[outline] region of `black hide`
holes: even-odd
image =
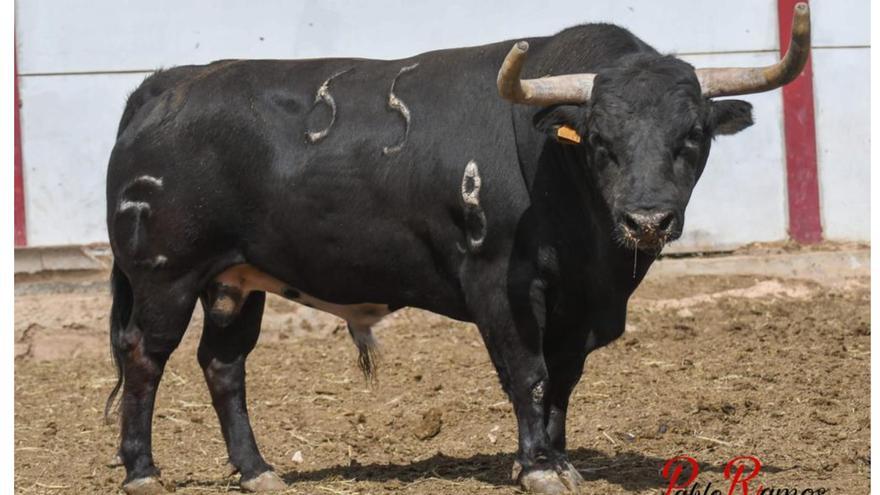
[[[531,47],[523,77],[586,72],[599,73],[590,103],[540,109],[513,105],[497,96],[496,74],[513,41],[427,53],[397,61],[352,59],[223,61],[156,72],[131,95],[122,118],[107,177],[107,222],[115,260],[113,348],[124,378],[121,454],[129,482],[156,475],[149,444],[152,403],[165,361],[178,344],[198,298],[209,299],[212,278],[231,265],[249,263],[301,292],[338,304],[377,303],[396,309],[409,306],[476,323],[518,418],[520,481],[535,489],[533,473],[570,473],[565,456],[565,419],[569,394],[579,379],[588,353],[618,337],[624,330],[627,301],[664,243],[681,234],[685,206],[706,162],[713,135],[734,133],[750,124],[750,107],[744,102],[715,103],[702,98],[692,66],[661,54],[622,28],[601,24],[575,27],[550,37],[528,39]],[[209,320],[199,354],[234,465],[248,481],[271,469],[258,452],[247,420],[244,390],[244,360],[256,342],[264,299],[253,295],[223,330]],[[581,145],[558,143],[552,132],[567,124],[582,134]],[[411,118],[389,102],[391,85]],[[479,177],[465,174],[471,161]]]

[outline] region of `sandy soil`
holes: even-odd
[[[586,494],[660,493],[665,484],[660,472],[666,459],[683,453],[700,461],[700,483],[724,484],[723,465],[737,455],[755,455],[764,463],[759,479],[766,486],[802,489],[823,487],[837,495],[869,492],[870,390],[869,281],[859,278],[831,288],[801,281],[738,277],[690,277],[652,281],[650,276],[633,301],[626,336],[589,357],[587,369],[573,396],[568,430],[571,460],[587,479]],[[516,447],[514,419],[475,327],[411,309],[393,314],[376,331],[384,352],[379,385],[368,389],[355,365],[356,352],[339,320],[271,297],[261,341],[248,363],[250,411],[263,453],[291,485],[287,493],[417,493],[422,494],[519,493],[508,479]],[[102,422],[103,402],[115,379],[109,356],[106,331],[109,300],[101,283],[81,274],[72,284],[45,278],[16,286],[15,430],[15,484],[17,493],[117,493],[124,473],[107,465],[115,451],[118,427]],[[154,423],[154,453],[166,486],[182,494],[237,492],[237,477],[226,476],[225,449],[195,357],[202,316],[197,313],[183,344],[170,361],[159,395]]]

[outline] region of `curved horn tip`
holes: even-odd
[[[802,2],[795,5],[794,15],[792,21],[792,36],[801,36],[810,32],[810,9],[807,3]]]
[[[796,22],[809,21],[810,13],[810,9],[807,3],[802,2],[795,5],[794,10],[794,21]]]
[[[782,59],[776,64],[765,67],[738,68],[732,69],[698,69],[697,74],[705,97],[709,98],[757,93],[775,89],[791,82],[800,75],[808,59],[811,46],[810,6],[805,2],[799,2],[794,7],[791,34],[791,42]]]
[[[523,40],[524,41],[520,41],[515,44],[516,49],[522,52],[527,52],[529,49],[529,44],[528,42]]]

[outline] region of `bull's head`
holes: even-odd
[[[520,76],[529,44],[523,41],[514,45],[499,71],[498,86],[501,96],[513,102],[546,107],[534,117],[538,130],[558,133],[560,128],[575,132],[567,142],[584,148],[588,169],[602,193],[614,221],[616,239],[629,247],[658,251],[665,243],[681,236],[685,208],[708,157],[711,140],[718,135],[737,133],[752,124],[751,104],[740,100],[712,101],[713,97],[740,95],[771,90],[791,82],[800,74],[808,58],[810,46],[809,8],[804,2],[796,5],[790,48],[781,61],[772,66],[755,68],[719,68],[697,69],[673,57],[634,53],[595,74],[573,74],[522,80]]]

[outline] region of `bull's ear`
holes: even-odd
[[[737,133],[753,125],[752,110],[752,105],[746,101],[740,100],[723,100],[719,101],[712,101],[712,108],[710,118],[710,124],[714,134],[719,135],[729,135]]]
[[[586,111],[583,106],[575,105],[557,105],[543,109],[536,113],[533,119],[533,124],[537,130],[550,136],[564,144],[577,144],[581,142],[582,137],[586,135]]]

